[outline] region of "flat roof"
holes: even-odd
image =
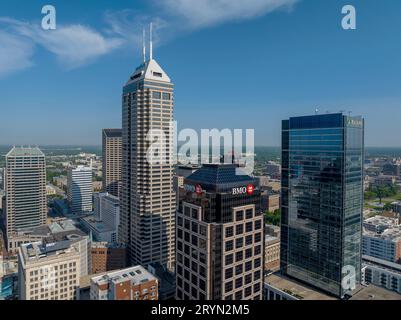
[[[289,278],[283,275],[277,274],[269,274],[265,279],[265,283],[268,284],[277,289],[295,297],[301,300],[337,300],[336,298],[320,292],[297,281]]]
[[[117,284],[121,282],[125,282],[128,278],[132,284],[136,284],[145,283],[152,280],[157,280],[157,278],[148,271],[142,266],[138,265],[130,268],[120,270],[107,273],[101,276],[94,277],[90,280],[99,285],[106,284],[110,282]]]

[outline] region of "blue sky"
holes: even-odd
[[[281,120],[294,115],[313,114],[316,107],[323,111],[351,110],[353,115],[362,114],[366,120],[366,145],[371,146],[401,146],[399,130],[401,120],[401,2],[396,0],[330,0],[160,0],[70,1],[4,0],[0,2],[0,144],[101,144],[101,128],[121,126],[121,89],[130,74],[141,61],[141,27],[153,20],[155,25],[155,58],[176,84],[175,117],[180,128],[254,128],[256,145],[279,146]],[[57,31],[41,31],[41,7],[46,4],[53,4],[57,11]],[[346,31],[341,28],[341,9],[344,4],[353,4],[357,11],[357,30]]]

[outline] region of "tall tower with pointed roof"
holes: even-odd
[[[136,69],[123,88],[122,115],[122,155],[123,159],[122,170],[121,217],[119,234],[120,240],[128,245],[131,264],[140,264],[145,266],[153,262],[158,262],[172,270],[174,269],[175,244],[174,233],[175,208],[176,202],[173,187],[173,165],[172,161],[156,164],[148,162],[147,157],[148,150],[152,143],[147,137],[150,130],[162,130],[166,137],[165,148],[167,158],[171,161],[173,154],[173,131],[172,127],[173,115],[173,85],[169,77],[153,57],[151,44],[150,49],[150,58],[146,59],[144,50],[144,62]]]

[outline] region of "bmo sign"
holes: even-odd
[[[203,193],[203,191],[201,185],[195,185],[197,186],[191,185],[186,184],[183,186],[185,191],[190,192],[194,192],[198,194],[198,195]]]
[[[232,194],[234,195],[238,195],[245,194],[252,195],[254,192],[255,188],[252,184],[248,184],[250,185],[242,187],[237,187],[232,189]]]

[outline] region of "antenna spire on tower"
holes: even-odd
[[[145,36],[146,36],[145,33],[145,28],[143,28],[143,62],[146,63],[146,51]]]
[[[153,60],[153,24],[151,21],[150,26],[150,60]]]

